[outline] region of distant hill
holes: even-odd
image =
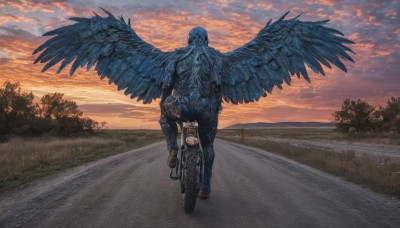
[[[249,128],[282,128],[301,127],[335,127],[335,123],[317,122],[280,122],[272,123],[262,122],[258,122],[256,123],[247,123],[235,124],[224,128],[224,129],[228,129]]]

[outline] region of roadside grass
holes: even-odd
[[[219,130],[218,135],[222,137],[229,136],[233,136],[241,134],[245,134],[245,137],[252,137],[256,136],[261,137],[272,137],[283,138],[302,139],[306,140],[309,139],[344,141],[351,142],[372,143],[385,144],[400,145],[400,135],[392,133],[371,133],[349,134],[344,133],[337,130],[333,128],[255,128],[251,129],[223,129]]]
[[[396,196],[400,198],[400,161],[395,159],[385,158],[375,158],[367,155],[363,156],[358,156],[352,151],[345,151],[340,153],[315,147],[308,148],[295,146],[288,143],[280,143],[264,139],[247,137],[243,141],[237,136],[232,136],[220,135],[217,137],[230,141],[265,150],[277,154],[282,155],[288,158],[340,177],[349,181],[366,186],[377,192]]]
[[[49,137],[27,138],[13,138],[4,143],[0,144],[0,192],[12,189],[21,186],[33,180],[56,172],[71,167],[137,148],[162,140],[164,138],[161,131],[153,130],[102,130],[97,132],[94,136],[87,136],[76,138],[63,138]]]

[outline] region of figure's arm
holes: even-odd
[[[168,97],[172,94],[173,88],[172,86],[164,85],[162,89],[162,94],[160,104],[161,115],[162,115],[164,114],[164,110],[162,106],[164,103],[167,97]]]
[[[213,93],[215,94],[216,106],[216,113],[220,113],[218,112],[222,111],[222,97],[223,97],[221,85],[219,85],[215,83],[213,83],[212,88]]]

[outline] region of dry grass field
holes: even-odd
[[[98,132],[94,136],[90,136],[75,138],[56,138],[50,137],[28,138],[13,138],[4,143],[0,144],[0,192],[20,186],[36,178],[42,177],[56,172],[63,169],[126,151],[159,141],[164,138],[161,131],[151,130],[103,130]]]
[[[400,197],[400,161],[397,159],[380,157],[379,159],[368,155],[359,156],[353,151],[334,152],[325,148],[296,146],[288,143],[268,140],[268,137],[290,138],[303,139],[319,139],[337,141],[352,141],[374,143],[385,143],[399,145],[398,138],[387,135],[378,136],[374,138],[370,135],[362,137],[362,136],[350,137],[345,134],[322,128],[294,129],[296,128],[280,129],[246,129],[244,132],[245,136],[242,141],[240,135],[244,133],[239,130],[220,130],[217,137],[227,140],[258,148],[281,155],[340,177],[346,180],[361,184],[366,186],[377,192],[393,195]]]
[[[247,129],[241,133],[245,136],[243,142],[240,138],[240,130],[222,130],[218,131],[218,137],[273,152],[341,177],[347,180],[365,185],[378,192],[400,196],[400,161],[391,159],[383,159],[377,160],[369,156],[356,156],[353,151],[334,152],[329,150],[315,147],[300,147],[287,143],[268,140],[268,137],[303,139],[311,140],[351,141],[400,145],[398,137],[391,135],[382,135],[378,136],[366,135],[351,136],[325,128],[273,128],[269,129]],[[153,130],[101,130],[95,136],[74,138],[41,137],[37,138],[12,138],[7,142],[0,144],[0,192],[22,186],[30,181],[56,172],[67,168],[143,146],[164,139],[161,131]]]
[[[346,134],[336,130],[332,128],[260,128],[258,129],[244,129],[245,136],[248,137],[266,137],[289,138],[295,139],[314,140],[323,140],[346,141],[353,142],[372,143],[385,144],[400,145],[400,135],[398,134],[383,133],[377,134],[364,133],[360,134]],[[239,135],[239,129],[223,129],[218,131],[218,136],[222,137]]]

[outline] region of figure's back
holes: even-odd
[[[175,70],[176,74],[174,78],[173,94],[165,99],[162,106],[164,112],[170,119],[183,121],[192,120],[208,119],[217,114],[220,109],[221,97],[216,95],[215,83],[213,83],[212,72],[214,64],[218,64],[217,51],[211,47],[206,46],[188,45],[187,47],[177,50],[177,51],[182,58],[178,61]]]
[[[210,90],[212,62],[211,55],[212,50],[208,47],[194,46],[189,46],[186,48],[184,48],[186,52],[183,59],[177,63],[176,71],[177,75],[174,86],[176,96],[177,95],[184,96],[188,96],[192,100],[200,98],[210,98],[212,91]]]

